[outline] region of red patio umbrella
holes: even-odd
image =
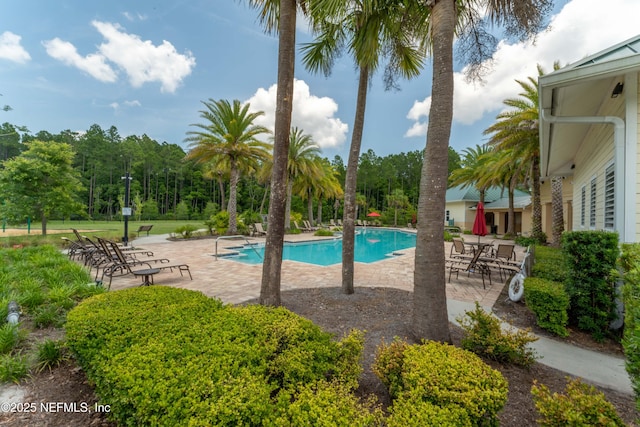
[[[380,217],[381,215],[379,213],[375,212],[372,212],[367,215],[369,217]]]
[[[484,236],[487,235],[487,230],[485,217],[484,212],[484,207],[482,202],[479,202],[476,207],[476,213],[474,223],[472,230],[473,234],[478,236],[478,241],[480,240],[480,236]]]

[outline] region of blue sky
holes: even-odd
[[[27,127],[33,134],[43,129],[55,134],[63,130],[85,131],[94,123],[105,129],[115,125],[121,136],[146,134],[159,142],[182,144],[190,124],[200,123],[201,101],[211,98],[250,101],[252,108],[266,111],[262,124],[272,128],[275,107],[277,38],[264,33],[257,19],[257,13],[243,1],[220,0],[108,1],[23,0],[0,2],[0,105],[11,105],[12,111],[0,111],[0,121]],[[557,0],[550,28],[537,36],[535,43],[501,42],[483,83],[466,82],[460,68],[455,77],[454,116],[451,144],[457,151],[486,141],[481,132],[494,122],[495,116],[503,109],[502,100],[517,96],[518,87],[514,80],[536,75],[537,63],[550,71],[555,60],[568,64],[636,35],[640,4],[639,0],[607,0],[606,7],[598,0]],[[346,160],[354,115],[358,74],[353,62],[346,56],[336,63],[331,76],[311,75],[297,62],[294,102],[294,124],[313,136],[326,157],[341,156]],[[381,74],[373,77],[369,92],[362,151],[372,149],[380,156],[424,148],[430,101],[431,63],[427,62],[424,72],[413,81],[400,81],[401,90],[385,92]],[[311,41],[304,22],[299,21],[298,42]]]

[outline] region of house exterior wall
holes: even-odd
[[[632,182],[629,183],[635,191],[631,190],[632,193],[635,197],[635,238],[634,242],[640,242],[640,197],[637,195],[640,195],[640,147],[637,146],[640,144],[640,73],[638,73],[635,80],[637,85],[636,90],[636,97],[635,101],[636,106],[635,115],[636,119],[635,126],[635,132],[636,138],[634,146],[635,146],[635,173],[630,173]]]
[[[612,125],[604,124],[592,124],[575,157],[575,173],[573,179],[573,230],[605,230],[604,219],[605,173],[606,168],[614,163],[614,129]],[[624,102],[614,102],[618,100],[607,99],[599,115],[624,117]],[[616,177],[616,185],[620,184],[621,177]],[[595,189],[591,186],[595,182]],[[592,224],[592,210],[594,215]]]
[[[474,205],[477,202],[457,201],[447,202],[444,210],[449,211],[449,218],[454,220],[454,225],[459,227],[463,230],[472,228],[473,224],[475,211],[471,211],[470,207]]]
[[[551,180],[545,180],[541,185],[540,195],[542,211],[542,231],[550,238],[552,234],[552,205],[551,184]],[[573,202],[574,198],[573,177],[570,176],[563,180],[563,216],[564,230],[569,231],[573,230]]]

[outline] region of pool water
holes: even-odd
[[[354,258],[356,262],[371,263],[392,257],[395,251],[415,247],[416,241],[416,234],[398,230],[378,229],[365,228],[367,229],[358,229],[355,238],[355,245]],[[295,243],[285,243],[283,250],[283,260],[290,260],[326,266],[342,263],[342,238],[337,239]],[[229,257],[229,259],[249,264],[262,264],[264,253],[264,246],[252,245],[234,249],[238,251],[238,256]]]

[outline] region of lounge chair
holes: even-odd
[[[461,271],[467,272],[468,274],[478,272],[482,275],[483,289],[486,289],[485,282],[485,275],[488,276],[490,285],[492,285],[491,278],[491,271],[490,267],[485,260],[481,259],[482,251],[477,251],[470,260],[460,259],[453,259],[449,260],[449,283],[450,283],[452,272],[456,271],[456,277],[458,277],[458,273]]]
[[[171,264],[170,260],[165,258],[161,259],[139,260],[133,259],[127,259],[124,253],[121,249],[115,242],[104,240],[105,243],[111,247],[112,252],[116,257],[114,263],[104,268],[102,277],[107,276],[110,278],[108,288],[110,288],[113,276],[118,275],[135,274],[131,267],[136,267],[141,265],[146,266],[146,269],[157,269],[162,270],[169,269],[171,272],[174,269],[178,269],[182,277],[185,270],[189,275],[189,276],[192,281],[192,277],[188,264]]]
[[[318,227],[316,227],[312,226],[309,220],[303,220],[303,224],[304,223],[306,228],[310,231],[314,231],[318,230]]]
[[[253,226],[253,236],[266,236],[267,233],[266,232],[263,227],[262,223],[254,223]]]
[[[466,251],[463,241],[458,239],[453,239],[453,244],[450,251],[450,258],[460,258],[471,259],[472,255],[468,254]]]
[[[308,228],[307,229],[306,225],[302,227],[301,228],[297,222],[298,221],[292,221],[295,227],[300,230],[304,232],[308,232],[312,230]]]

